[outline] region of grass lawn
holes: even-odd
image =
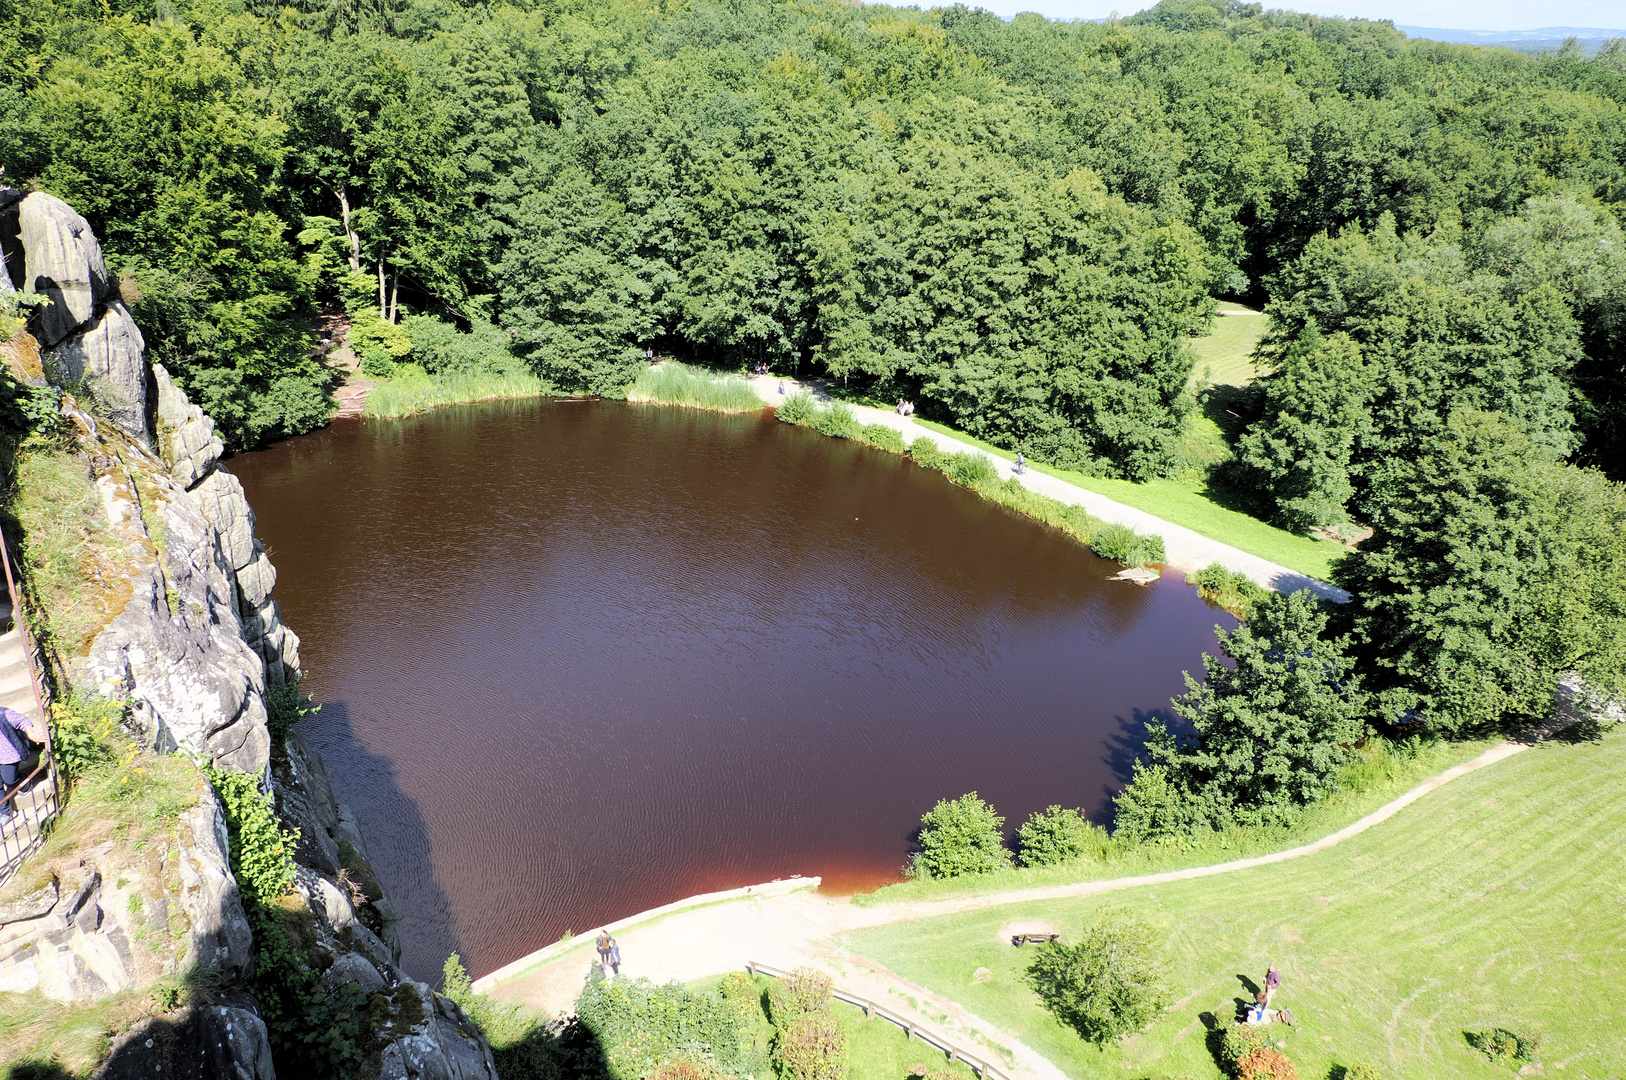
[[[1233,305],[1221,305],[1222,309],[1240,313],[1218,315],[1213,319],[1214,327],[1210,334],[1190,340],[1190,345],[1198,357],[1192,377],[1196,381],[1240,386],[1252,381],[1259,373],[1252,360],[1252,352],[1268,326],[1268,319],[1257,313],[1241,313],[1247,310]]]
[[[1107,897],[1033,903],[879,928],[849,935],[845,944],[1017,1035],[1074,1077],[1221,1076],[1208,1047],[1209,1024],[1228,1021],[1270,961],[1281,965],[1284,986],[1276,1002],[1297,1014],[1298,1028],[1275,1027],[1302,1078],[1317,1080],[1361,1059],[1392,1080],[1505,1078],[1516,1074],[1508,1064],[1491,1064],[1469,1046],[1464,1033],[1497,1026],[1540,1036],[1541,1075],[1596,1079],[1626,1074],[1626,1028],[1619,1023],[1626,981],[1626,798],[1618,779],[1626,767],[1626,730],[1592,743],[1546,745],[1456,780],[1388,821],[1326,853],[1234,874],[1120,892]],[[1099,1050],[1045,1013],[1022,978],[1033,953],[1014,949],[1000,932],[1008,922],[1044,920],[1066,936],[1107,905],[1126,907],[1153,926],[1163,941],[1175,1003],[1151,1029]],[[984,984],[970,981],[978,965],[994,972]]]
[[[1315,539],[1285,531],[1244,513],[1225,507],[1203,492],[1201,479],[1159,479],[1144,483],[1090,476],[1033,462],[1032,468],[1151,514],[1280,565],[1324,581],[1329,576],[1333,562],[1347,550],[1335,542]],[[915,417],[915,422],[929,429],[959,439],[1006,460],[1014,460],[1016,455],[939,423]]]

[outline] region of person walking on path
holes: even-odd
[[[30,741],[43,745],[46,741],[46,734],[37,728],[29,717],[9,708],[0,707],[0,821],[9,820],[15,813],[13,794],[12,790],[18,783],[22,763],[32,752]]]
[[[1276,964],[1270,963],[1264,981],[1265,986],[1264,993],[1264,1005],[1268,1009],[1273,998],[1281,983],[1281,977]]]
[[[1025,473],[1025,460],[1023,454],[1019,451],[1016,457],[1014,472],[1019,475]]]
[[[621,955],[618,941],[612,937],[609,942],[608,957],[608,961],[614,975],[619,975],[619,969],[621,961]]]
[[[606,929],[601,929],[595,943],[596,948],[599,958],[599,964],[601,971],[607,969],[609,962],[611,948],[613,940]]]

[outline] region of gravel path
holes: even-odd
[[[1030,470],[1016,479],[1030,489],[1070,505],[1081,505],[1092,515],[1107,522],[1126,525],[1141,533],[1160,534],[1164,540],[1168,566],[1190,574],[1216,562],[1270,589],[1286,592],[1308,589],[1318,596],[1345,603],[1349,598],[1344,590],[1292,570],[1052,476]],[[948,452],[983,452],[977,447],[926,428],[892,411],[857,405],[853,410],[862,424],[880,423],[899,431],[907,443],[924,436]],[[778,390],[781,380],[772,376],[755,376],[749,381],[766,402],[775,406],[784,399]],[[1001,478],[1013,477],[1013,463],[988,454]],[[787,379],[782,381],[787,393],[803,387],[801,383]],[[805,387],[825,401],[829,398],[816,385]]]
[[[1059,1080],[1065,1074],[1014,1036],[874,962],[845,950],[839,943],[841,936],[854,930],[1012,904],[1090,895],[1235,872],[1320,853],[1372,828],[1451,780],[1523,752],[1528,742],[1504,742],[1429,779],[1352,824],[1314,842],[1276,853],[1176,871],[948,899],[858,907],[849,898],[824,896],[810,890],[751,897],[672,913],[618,931],[626,975],[684,982],[743,968],[750,961],[787,969],[806,964],[827,970],[843,989],[870,998],[968,1045],[988,1046],[1022,1080]],[[525,971],[523,962],[512,967],[519,973],[492,984],[484,979],[479,988],[499,1000],[515,1002],[550,1015],[568,1010],[581,988],[593,957],[591,933],[582,935],[581,944]]]

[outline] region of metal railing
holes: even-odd
[[[957,1060],[969,1066],[976,1075],[986,1080],[1010,1080],[1006,1074],[990,1065],[984,1058],[973,1056],[944,1036],[871,1000],[850,993],[839,988],[832,988],[832,998],[859,1007],[865,1012],[866,1018],[880,1017],[904,1029],[909,1039],[918,1038],[946,1054],[950,1064]],[[787,978],[791,973],[756,962],[749,962],[746,966],[747,972],[753,975],[764,975],[774,978]]]
[[[7,591],[11,604],[11,617],[19,634],[41,725],[47,737],[36,768],[11,788],[0,791],[0,805],[11,799],[16,812],[10,819],[0,822],[0,886],[17,871],[25,857],[43,843],[47,826],[61,810],[60,793],[50,739],[49,695],[40,677],[38,646],[28,625],[13,569],[8,540],[0,529],[0,562],[3,566]],[[21,806],[24,795],[29,796],[29,806]]]

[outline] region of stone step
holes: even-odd
[[[18,630],[0,636],[0,668],[7,667],[14,663],[24,662],[25,656],[25,645],[22,635]]]
[[[32,672],[26,662],[18,662],[0,669],[0,696],[25,688],[32,690]]]
[[[40,718],[38,704],[35,699],[32,684],[27,684],[16,690],[0,693],[0,706],[12,709],[28,716],[37,722]]]

